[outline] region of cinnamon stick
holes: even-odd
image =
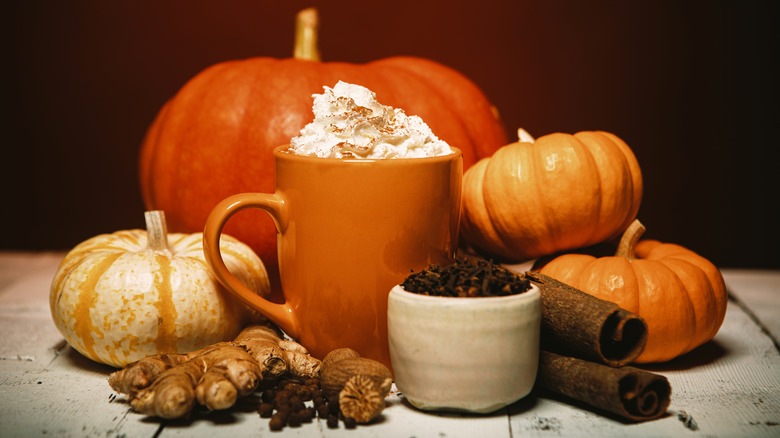
[[[671,388],[667,379],[663,376],[630,366],[616,368],[576,358],[563,356],[546,351],[540,351],[540,364],[536,382],[537,386],[582,402],[632,421],[642,421],[657,418],[666,413],[670,402]]]
[[[539,285],[540,290],[542,319],[541,324],[541,348],[568,356],[574,356],[617,367],[631,363],[640,355],[647,341],[647,327],[645,321],[637,315],[621,308],[615,304],[595,297],[550,277],[535,271],[525,273],[526,277]]]

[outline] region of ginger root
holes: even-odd
[[[238,397],[243,397],[253,393],[263,378],[277,378],[284,375],[309,378],[320,377],[320,361],[309,355],[306,349],[296,342],[283,339],[280,331],[270,323],[250,325],[242,331],[234,341],[218,343],[192,352],[181,354],[160,354],[147,357],[109,375],[109,384],[116,392],[128,395],[131,407],[139,413],[170,419],[184,417],[190,413],[196,401],[210,410],[222,410],[233,406]]]

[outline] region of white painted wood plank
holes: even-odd
[[[47,437],[56,436],[102,437],[107,436],[152,436],[157,429],[157,425],[128,420],[128,409],[126,405],[113,401],[112,392],[106,380],[111,368],[89,361],[66,345],[48,316],[42,317],[31,313],[17,316],[0,315],[0,330],[3,334],[2,349],[6,358],[0,362],[0,430],[3,436]],[[10,352],[19,352],[15,360]]]
[[[754,270],[745,270],[723,269],[722,273],[726,282],[728,290],[756,316],[760,322],[772,335],[776,341],[780,339],[780,271]]]
[[[388,437],[392,436],[407,437],[430,437],[434,438],[443,437],[453,438],[462,437],[510,437],[507,412],[504,408],[492,414],[482,415],[473,415],[453,413],[438,413],[421,411],[408,404],[396,391],[388,399],[390,405],[384,414],[386,421],[377,425],[365,426],[364,436],[377,437]]]

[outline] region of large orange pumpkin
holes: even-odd
[[[705,343],[715,336],[724,320],[727,304],[727,295],[723,278],[718,269],[707,259],[679,245],[650,240],[638,241],[645,229],[640,222],[634,221],[622,237],[615,256],[598,258],[584,254],[565,254],[553,259],[540,268],[540,272],[602,299],[615,303],[627,310],[636,313],[644,318],[648,327],[648,341],[644,350],[636,361],[642,363],[668,361]]]
[[[254,58],[217,64],[196,75],[161,109],[143,141],[140,159],[140,182],[146,208],[166,211],[170,229],[177,232],[201,231],[212,208],[225,197],[242,192],[274,192],[272,148],[287,143],[312,119],[312,94],[323,92],[323,86],[333,86],[340,80],[364,86],[375,92],[380,103],[404,109],[407,114],[420,116],[437,136],[463,152],[464,169],[481,157],[488,156],[507,142],[506,132],[494,109],[479,88],[460,73],[429,60],[407,57],[394,57],[360,65],[334,62],[319,62],[312,37],[316,37],[316,23],[306,19],[312,11],[300,13],[294,59]],[[241,212],[229,222],[224,231],[248,244],[260,255],[272,276],[276,274],[276,230],[270,219],[261,212]]]
[[[634,218],[639,209],[643,188],[641,172],[637,161],[631,150],[619,137],[607,132],[580,132],[573,135],[560,133],[550,134],[535,140],[520,129],[520,141],[500,148],[492,157],[483,159],[464,174],[463,189],[461,231],[462,241],[482,253],[506,261],[517,262],[572,249],[593,245],[620,234]]]

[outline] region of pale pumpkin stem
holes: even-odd
[[[637,219],[635,219],[624,232],[619,242],[617,250],[615,254],[616,256],[625,258],[629,260],[633,260],[636,258],[635,253],[635,248],[639,240],[644,233],[646,229],[642,223]]]
[[[527,131],[522,128],[518,128],[517,132],[519,141],[522,142],[534,143],[535,141],[534,137],[530,135]]]
[[[148,249],[158,254],[171,256],[171,252],[168,244],[167,229],[167,224],[165,218],[164,212],[159,210],[145,211],[145,217],[148,245]]]
[[[303,60],[320,61],[320,54],[317,46],[319,21],[318,14],[316,8],[307,8],[299,12],[296,17],[295,39],[294,46],[294,58]]]

